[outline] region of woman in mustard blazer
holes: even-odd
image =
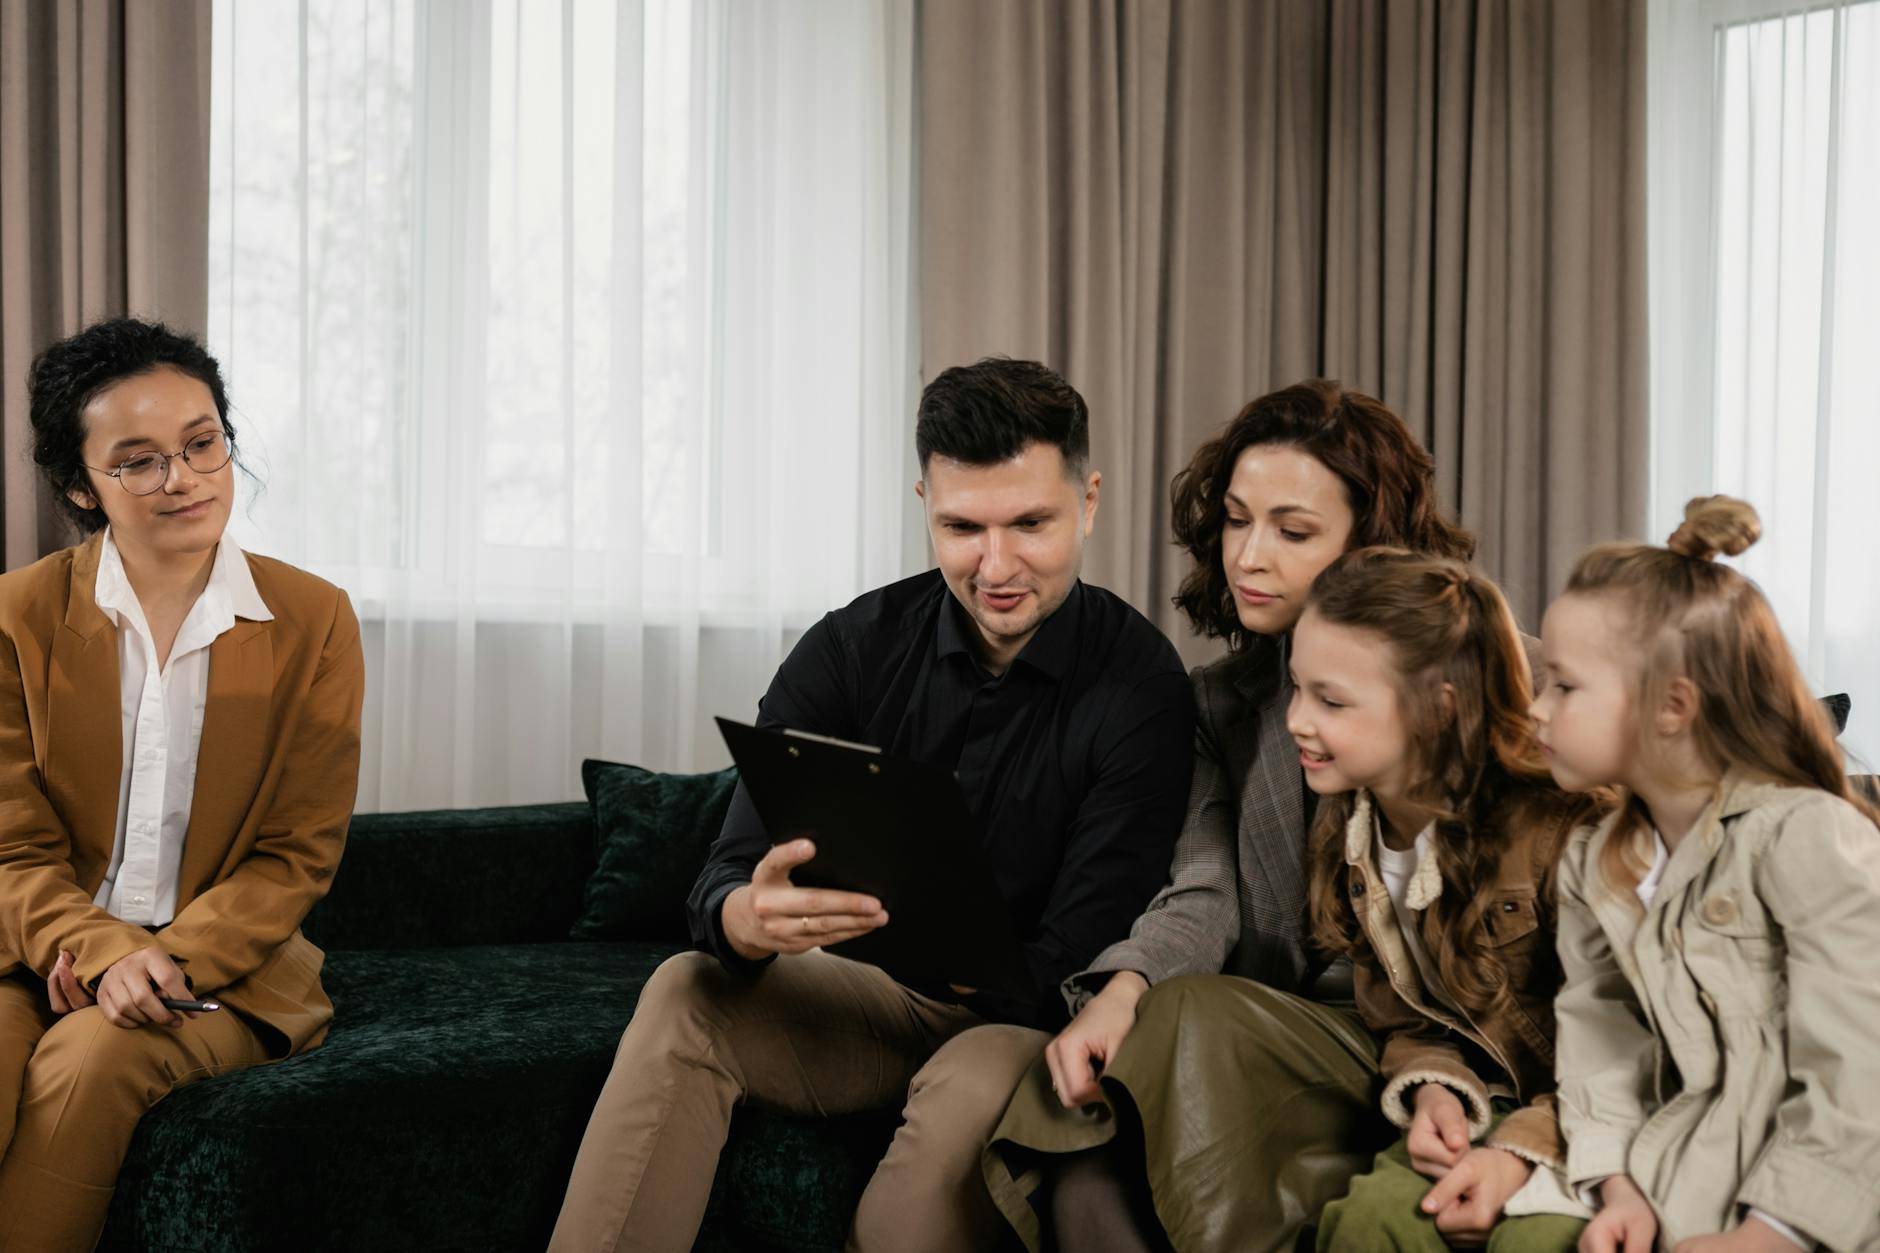
[[[120,320],[98,324],[46,350],[32,366],[31,406],[35,460],[87,540],[0,578],[0,1250],[91,1249],[99,1236],[120,1165],[141,1114],[178,1085],[316,1047],[333,1013],[318,977],[324,956],[298,930],[337,868],[356,788],[364,665],[356,620],[345,593],[299,569],[242,551],[225,532],[235,492],[228,405],[218,365],[197,342],[146,322]],[[164,1001],[219,1002],[220,1010],[180,1010]]]

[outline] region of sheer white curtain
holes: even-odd
[[[1765,519],[1765,538],[1739,563],[1767,592],[1818,691],[1851,693],[1854,711],[1844,743],[1870,769],[1880,760],[1880,566],[1872,547],[1880,528],[1880,193],[1880,2],[1778,3],[1767,0],[1654,0],[1651,15],[1651,242],[1655,531],[1666,535],[1690,496],[1723,490],[1752,501]]]
[[[327,576],[350,592],[364,624],[369,668],[361,810],[517,802],[577,796],[579,760],[593,754],[670,769],[710,768],[725,760],[710,714],[747,717],[782,654],[821,612],[925,562],[912,496],[912,412],[917,393],[912,266],[911,0],[225,0],[215,10],[210,341],[228,369],[240,454],[256,475],[237,520],[241,542]]]

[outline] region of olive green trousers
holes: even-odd
[[[1101,1079],[1108,1104],[1067,1112],[1055,1097],[1042,1059],[1022,1079],[982,1159],[993,1201],[1032,1250],[1045,1248],[1046,1236],[1036,1201],[1056,1158],[1107,1143],[1116,1133],[1115,1105],[1132,1104],[1142,1129],[1144,1160],[1156,1216],[1177,1251],[1288,1249],[1323,1206],[1346,1192],[1352,1179],[1395,1134],[1377,1107],[1377,1046],[1355,1014],[1234,976],[1181,977],[1153,986],[1139,1004],[1137,1022]]]
[[[1327,1205],[1318,1224],[1317,1253],[1389,1253],[1419,1251],[1443,1253],[1451,1247],[1418,1205],[1435,1182],[1412,1168],[1404,1138],[1377,1155],[1371,1170],[1353,1180],[1348,1195]],[[1547,1213],[1504,1218],[1494,1227],[1486,1246],[1489,1253],[1573,1253],[1585,1220]],[[1496,1123],[1509,1111],[1503,1103],[1496,1102]]]

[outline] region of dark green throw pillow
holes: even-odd
[[[1845,731],[1851,707],[1851,698],[1847,693],[1841,693],[1820,698],[1827,708],[1834,723],[1837,736]]]
[[[589,759],[583,762],[582,777],[598,836],[598,862],[586,885],[583,912],[571,929],[571,938],[591,940],[639,939],[684,942],[688,935],[684,904],[725,818],[738,779],[735,768],[699,775],[662,774],[634,766]]]

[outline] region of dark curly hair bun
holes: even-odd
[[[70,490],[87,486],[82,450],[85,434],[83,411],[98,394],[117,382],[162,367],[170,367],[203,383],[210,391],[226,437],[233,443],[225,386],[219,364],[197,339],[156,322],[127,317],[97,322],[74,335],[48,346],[32,363],[29,384],[30,421],[33,432],[33,456],[60,507],[85,535],[102,528],[107,520],[101,508],[85,508],[70,498]]]

